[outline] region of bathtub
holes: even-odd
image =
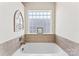
[[[68,54],[60,48],[57,44],[53,43],[26,43],[25,45],[21,46],[21,48],[16,51],[13,55],[14,56],[68,56]]]

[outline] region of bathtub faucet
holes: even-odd
[[[22,48],[22,51],[24,51],[24,48]]]

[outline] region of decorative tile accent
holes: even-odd
[[[74,43],[76,42],[71,41],[68,39],[64,38],[60,36],[57,36],[56,34],[56,43],[65,51],[71,56],[79,56],[79,43]]]
[[[55,37],[54,34],[41,34],[43,35],[37,34],[26,34],[25,37],[25,41],[28,42],[55,42],[55,38],[54,40]]]
[[[0,45],[0,56],[9,56],[13,54],[20,46],[19,38],[15,38],[17,39],[13,39],[1,44]]]

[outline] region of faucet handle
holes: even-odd
[[[20,42],[22,39],[22,37],[20,37],[19,40]]]

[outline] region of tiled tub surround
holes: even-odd
[[[57,45],[58,45],[66,52],[71,56],[79,56],[79,43],[74,43],[76,42],[71,41],[68,39],[64,38],[60,36],[57,36],[56,34],[56,41]]]
[[[18,38],[13,39],[8,41],[1,44],[0,45],[0,56],[9,56],[13,54],[16,50],[20,48],[20,43],[22,42],[26,43],[33,42],[42,42],[40,43],[44,42],[42,43],[47,42],[53,42],[60,46],[63,50],[71,56],[79,56],[79,43],[74,43],[76,42],[71,41],[68,39],[58,36],[54,34],[47,34],[41,35],[31,34],[27,34],[24,36],[20,37],[20,39]],[[20,41],[19,42],[19,40],[20,40]]]
[[[0,56],[9,56],[13,54],[16,50],[20,48],[20,44],[22,43],[23,44],[29,42],[55,42],[54,37],[55,37],[54,34],[48,34],[40,35],[32,34],[28,34],[24,36],[22,36],[19,38],[12,39],[1,44],[0,45]]]
[[[55,42],[55,34],[40,34],[42,35],[38,34],[26,34],[25,37],[25,41],[28,42]]]
[[[0,56],[9,56],[13,54],[20,46],[19,38],[15,38],[15,39],[10,40],[1,44],[0,45]]]

